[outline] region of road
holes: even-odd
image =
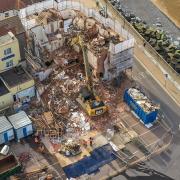
[[[142,67],[140,63],[135,59],[133,71],[133,77],[150,98],[152,98],[155,102],[160,104],[162,113],[163,111],[164,120],[172,129],[174,136],[172,145],[164,152],[148,161],[145,165],[141,166],[136,166],[131,169],[131,168],[125,172],[118,176],[112,179],[115,180],[160,180],[171,179],[180,180],[180,173],[179,169],[180,165],[180,132],[178,128],[180,123],[180,110],[179,108],[159,84],[154,80],[144,67]]]
[[[170,34],[173,39],[176,40],[179,36],[180,38],[180,32],[178,27],[176,27],[174,23],[165,15],[150,1],[152,0],[119,0],[125,8],[125,9],[129,10],[139,17],[146,21],[148,24],[152,24],[151,25],[156,23],[159,22],[162,24],[162,29],[163,29]]]

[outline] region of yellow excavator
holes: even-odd
[[[81,87],[79,96],[78,97],[76,100],[87,113],[90,116],[98,116],[104,114],[108,109],[107,107],[101,99],[95,93],[93,87],[92,78],[89,64],[87,54],[87,49],[85,45],[84,44],[83,36],[81,35],[79,35],[77,36],[71,40],[71,46],[76,45],[80,46],[81,50],[82,48],[83,55],[83,59],[85,68],[86,82],[86,86],[82,87]]]

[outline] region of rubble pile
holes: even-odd
[[[120,63],[118,58],[113,59],[109,54],[111,51],[112,44],[117,53],[122,53],[119,50],[124,39],[117,33],[107,26],[105,26],[96,20],[95,18],[89,17],[78,11],[72,10],[65,10],[60,12],[54,9],[47,9],[28,18],[35,19],[37,25],[33,27],[29,33],[30,37],[30,45],[38,57],[38,61],[45,64],[43,71],[39,73],[43,74],[43,77],[37,85],[37,89],[40,99],[42,102],[44,111],[32,114],[32,119],[38,129],[47,129],[51,131],[51,135],[55,137],[60,134],[61,139],[80,139],[82,134],[86,134],[90,130],[104,131],[108,128],[112,127],[114,123],[118,120],[119,112],[117,106],[122,100],[121,96],[123,89],[118,90],[110,85],[109,82],[113,77],[107,73],[111,72],[115,75],[121,74],[118,69],[122,69],[125,67]],[[83,54],[80,45],[75,42],[75,38],[79,35],[82,35],[86,50],[87,56],[92,72],[92,76],[94,88],[100,98],[102,98],[109,108],[108,113],[100,117],[90,117],[84,112],[76,101],[81,87],[86,85],[83,61]],[[129,51],[132,47],[127,46],[122,52]],[[51,70],[46,77],[47,68]],[[105,77],[109,77],[105,83]],[[131,62],[131,57],[127,59]],[[122,68],[118,68],[120,64]],[[113,67],[113,71],[109,70]]]
[[[48,87],[44,92],[41,97],[44,103],[46,108],[53,114],[53,122],[56,121],[65,128],[64,134],[65,132],[66,137],[73,138],[74,136],[79,137],[83,134],[92,129],[95,129],[99,131],[103,131],[109,127],[113,126],[114,123],[118,120],[119,112],[119,108],[121,108],[118,103],[122,102],[122,98],[120,95],[124,89],[119,88],[115,88],[107,83],[98,81],[94,78],[94,88],[98,95],[102,98],[109,108],[108,113],[100,117],[90,117],[81,109],[76,101],[81,86],[85,86],[85,76],[83,71],[80,65],[75,66],[70,69],[62,69],[54,70],[48,80],[51,82]],[[46,122],[44,126],[47,126],[47,122],[40,115],[38,119],[39,127],[42,123],[42,121]],[[57,124],[57,122],[52,125]]]
[[[60,67],[64,69],[64,68],[68,68],[73,66],[74,65],[78,65],[76,64],[82,63],[83,59],[82,61],[82,55],[79,53],[78,53],[72,49],[70,49],[67,47],[68,48],[64,48],[60,50],[61,49],[56,50],[53,54],[53,60],[58,67]]]
[[[155,111],[155,110],[159,109],[159,105],[153,104],[151,100],[150,102],[150,99],[142,93],[141,94],[140,90],[134,88],[130,88],[128,91],[129,95],[135,100],[137,104],[139,104],[144,111],[147,112]]]
[[[66,141],[62,143],[62,146],[59,150],[60,153],[65,155],[66,156],[73,156],[77,155],[81,153],[81,149],[80,144],[79,144],[76,142],[71,140],[73,139],[69,139],[67,140]]]
[[[75,73],[75,69],[68,70],[70,69],[63,70],[61,69],[58,71],[55,70],[51,76],[51,80],[50,81],[52,82],[42,95],[42,99],[45,103],[47,108],[52,112],[55,118],[56,119],[60,119],[58,120],[63,121],[63,123],[66,129],[67,134],[65,134],[69,137],[73,137],[74,134],[79,134],[84,132],[90,130],[90,125],[87,121],[85,116],[84,115],[79,109],[79,107],[76,101],[80,87],[85,85],[85,81],[82,74],[81,70],[76,68],[76,72]]]

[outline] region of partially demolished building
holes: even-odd
[[[29,51],[35,56],[37,56],[36,63],[38,64],[39,70],[43,68],[44,64],[48,65],[54,62],[57,64],[68,63],[68,61],[78,61],[81,49],[77,45],[73,45],[74,52],[73,56],[67,55],[68,51],[64,52],[66,49],[71,48],[69,43],[71,39],[81,32],[85,36],[87,49],[88,60],[94,76],[106,80],[111,80],[119,76],[120,73],[125,70],[132,67],[133,63],[133,53],[134,39],[121,28],[123,27],[116,25],[116,27],[112,26],[115,22],[110,19],[106,19],[93,10],[78,6],[78,3],[69,4],[69,8],[66,1],[66,6],[65,8],[62,1],[61,5],[50,3],[48,6],[47,1],[45,5],[37,4],[33,6],[22,9],[20,13],[21,19],[28,33]],[[46,9],[46,5],[50,8]]]

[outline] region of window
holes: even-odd
[[[4,51],[4,55],[8,55],[12,53],[11,48],[6,49]]]
[[[9,13],[7,11],[5,14],[5,17],[9,17]]]
[[[13,95],[13,99],[15,103],[17,99],[16,95]]]
[[[9,68],[7,67],[12,67],[13,65],[13,60],[9,60],[11,61],[6,62],[6,67]]]

